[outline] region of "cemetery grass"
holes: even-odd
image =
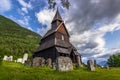
[[[47,67],[38,68],[28,67],[25,66],[20,63],[8,62],[3,61],[0,66],[0,80],[120,80],[120,68],[110,68],[110,70],[105,69],[97,68],[97,70],[93,72],[88,71],[86,68],[86,67],[75,69],[72,71],[62,72],[58,72],[54,70]]]

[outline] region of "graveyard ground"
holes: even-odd
[[[97,68],[97,70],[93,72],[88,71],[84,66],[84,68],[76,69],[72,71],[62,72],[58,72],[54,70],[47,67],[37,68],[27,67],[21,64],[22,63],[6,62],[5,61],[1,63],[0,66],[0,80],[120,80],[120,68],[110,68],[110,70],[105,69]]]

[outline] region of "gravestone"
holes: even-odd
[[[8,56],[5,55],[3,59],[4,60],[8,61],[7,60]]]
[[[94,65],[96,68],[97,65],[96,60],[94,60]]]
[[[7,57],[7,61],[11,61],[11,58],[9,57]]]
[[[17,61],[18,62],[22,63],[23,59],[22,58],[18,58]]]
[[[33,58],[32,66],[33,65],[35,67],[41,67],[45,65],[45,59],[42,57],[37,57]]]
[[[95,71],[95,69],[94,64],[92,60],[88,60],[87,63],[88,69],[91,71]]]
[[[27,62],[28,56],[27,52],[26,54],[24,54],[22,63],[24,64],[25,62],[26,60]]]
[[[46,64],[50,67],[52,67],[52,60],[53,59],[49,58],[46,60]]]
[[[82,62],[80,56],[76,56],[78,66],[81,67],[83,67],[82,63],[80,62]]]
[[[13,61],[13,56],[9,56],[9,61]]]
[[[3,59],[4,60],[9,61],[13,61],[13,56],[9,56],[9,57],[5,55]]]
[[[56,61],[56,70],[59,71],[66,71],[73,70],[73,66],[72,61],[69,57],[65,57],[61,56],[57,58]]]

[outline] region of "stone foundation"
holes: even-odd
[[[46,65],[50,67],[52,67],[52,59],[50,58],[49,57],[46,61]]]
[[[68,71],[73,70],[73,64],[71,58],[67,57],[59,56],[61,57],[57,57],[55,61],[52,61],[51,57],[50,59],[49,57],[46,61],[45,59],[41,57],[37,57],[33,58],[33,59],[32,63],[33,67],[41,67],[45,65],[46,65],[53,68],[54,69],[58,71]],[[81,58],[78,58],[79,62],[79,66],[81,66],[80,59]]]
[[[45,65],[45,59],[41,57],[35,57],[34,59],[33,57],[33,61],[32,65],[35,67],[41,67]]]
[[[73,70],[73,66],[72,61],[69,57],[61,57],[63,56],[59,57],[56,59],[56,70],[59,71],[64,71]]]

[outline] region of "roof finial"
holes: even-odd
[[[57,10],[55,15],[52,21],[52,22],[56,20],[61,20],[62,21],[61,15],[60,15],[58,7],[57,6]]]

